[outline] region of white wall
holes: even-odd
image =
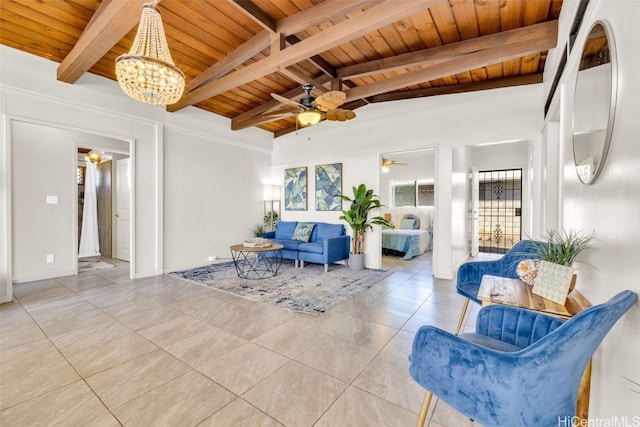
[[[308,166],[311,175],[315,164],[334,162],[343,162],[344,191],[349,194],[353,185],[364,183],[380,194],[380,154],[393,152],[436,147],[460,147],[493,142],[530,140],[540,133],[543,119],[541,102],[542,96],[542,85],[525,86],[368,105],[356,111],[357,115],[355,119],[345,123],[325,122],[276,139],[273,154],[274,178],[282,182],[282,170],[289,167]],[[379,233],[370,233],[366,242],[366,266],[376,268],[380,267],[380,242]],[[304,212],[283,212],[283,219],[316,219],[338,221],[339,214],[315,213],[312,197],[309,205],[311,210]],[[445,271],[440,271],[438,277],[451,277],[457,265],[457,256],[452,246],[441,255]],[[434,232],[434,242],[437,252],[438,234],[444,241],[451,240],[451,228],[439,229],[439,221]],[[443,195],[447,204],[452,204],[450,192]],[[436,198],[439,184],[436,171]],[[468,239],[464,235],[463,246]],[[434,272],[438,269],[434,261]],[[311,180],[310,189],[315,184]],[[453,153],[449,158],[453,161]]]
[[[570,56],[558,93],[559,125],[553,121],[546,129],[545,136],[560,143],[557,175],[560,184],[559,225],[563,228],[596,232],[596,248],[580,258],[577,288],[594,304],[602,302],[624,289],[640,292],[637,249],[640,226],[638,215],[640,204],[640,146],[639,141],[640,81],[637,77],[640,64],[639,34],[637,19],[640,14],[640,2],[592,0],[589,5],[574,50]],[[601,176],[593,185],[583,185],[578,179],[574,168],[571,139],[571,124],[573,113],[573,90],[581,47],[592,23],[597,20],[606,20],[611,24],[617,50],[618,72],[618,99],[610,151]],[[611,331],[594,356],[589,418],[611,419],[615,417],[637,417],[640,387],[640,340],[638,336],[640,310],[637,303]],[[564,2],[560,20],[560,46],[567,40],[569,26],[572,20],[576,2]],[[557,63],[560,52],[551,52],[548,64]],[[545,167],[553,169],[554,163],[551,157]],[[553,78],[545,72],[545,81]],[[551,205],[555,200],[546,200]]]
[[[164,203],[165,209],[164,246],[165,272],[208,264],[208,257],[215,256],[219,259],[230,258],[229,246],[251,236],[253,227],[262,221],[262,183],[266,183],[270,177],[271,152],[250,150],[240,145],[214,141],[206,134],[197,134],[180,129],[170,127],[165,130],[165,165],[164,169],[165,191]]]
[[[192,107],[173,113],[167,113],[163,107],[152,107],[130,99],[121,90],[116,82],[87,73],[72,85],[56,81],[56,63],[0,45],[0,112],[4,118],[1,129],[0,162],[2,166],[0,186],[0,241],[7,242],[0,253],[1,299],[10,299],[11,263],[7,263],[14,244],[11,225],[16,216],[24,216],[36,222],[46,222],[20,200],[13,200],[10,178],[14,160],[8,151],[12,145],[11,122],[24,121],[94,135],[102,135],[121,140],[133,141],[131,153],[134,164],[135,229],[134,277],[140,277],[162,273],[167,265],[201,265],[208,255],[223,255],[223,245],[227,247],[247,235],[247,229],[261,221],[261,192],[263,180],[270,176],[269,154],[273,144],[272,134],[255,128],[234,132],[230,130],[230,120]],[[182,168],[189,170],[194,162],[207,169],[226,162],[247,158],[256,172],[238,178],[228,177],[218,182],[192,175],[184,186],[206,198],[215,200],[216,194],[235,194],[226,198],[225,217],[241,218],[230,223],[214,219],[212,227],[202,229],[202,224],[189,222],[184,216],[172,217],[171,223],[164,220],[165,196],[171,201],[177,199],[171,191],[165,192],[164,167],[173,168],[172,158],[165,153],[165,143],[173,154],[176,142],[173,135],[184,148],[192,144],[207,148],[197,156],[193,153],[180,159]],[[164,231],[178,226],[191,236],[197,229],[199,239],[219,242],[215,248],[191,249],[193,242],[175,241],[164,242]],[[22,281],[54,273],[43,263],[32,266],[34,276],[21,276]],[[177,259],[172,259],[176,247],[170,247],[165,260],[165,245],[177,244],[190,255]],[[21,266],[25,255],[21,249],[13,258]],[[193,210],[199,207],[186,205],[183,210]],[[172,135],[165,140],[165,131]],[[61,255],[64,260],[73,255]]]

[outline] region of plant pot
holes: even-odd
[[[356,254],[350,253],[349,258],[349,267],[350,269],[355,271],[364,269],[364,254]]]
[[[576,283],[577,276],[575,272],[572,276],[568,292],[569,294],[574,290]]]

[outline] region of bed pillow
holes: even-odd
[[[399,228],[402,229],[410,229],[408,230],[414,229],[415,220],[414,219],[404,218],[402,220]]]
[[[403,219],[410,219],[414,221],[412,228],[413,229],[419,229],[420,227],[420,220],[416,215],[412,214],[406,214]]]
[[[300,222],[297,225],[293,234],[292,239],[303,242],[309,242],[311,236],[314,228],[315,224],[311,223],[305,223]]]

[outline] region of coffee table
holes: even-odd
[[[238,277],[249,279],[261,279],[276,276],[279,269],[282,263],[282,253],[283,245],[277,244],[273,244],[267,247],[248,247],[241,244],[231,245],[230,249]]]

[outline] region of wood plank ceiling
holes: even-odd
[[[172,112],[191,105],[232,119],[232,129],[256,126],[280,136],[296,129],[295,115],[274,119],[273,113],[283,106],[270,96],[275,93],[297,101],[303,94],[301,83],[314,83],[318,94],[331,90],[342,90],[348,96],[343,108],[354,109],[370,103],[541,82],[547,50],[556,46],[558,21],[562,0],[193,0],[162,0],[159,5],[170,49],[175,63],[186,75],[187,87],[181,100],[167,109]],[[72,84],[86,71],[115,80],[114,62],[118,55],[127,54],[134,39],[144,0],[1,0],[0,5],[0,43],[58,62],[58,79]]]

